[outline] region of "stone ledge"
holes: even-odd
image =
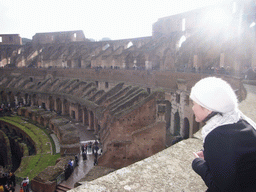
[[[202,148],[202,140],[197,138],[189,138],[191,139],[184,140],[150,157],[126,167],[118,170],[107,175],[92,181],[88,182],[80,182],[82,185],[69,191],[69,192],[92,191],[138,191],[142,192],[147,191],[204,191],[207,189],[202,179],[192,170],[191,163],[194,159],[193,152],[198,150]]]

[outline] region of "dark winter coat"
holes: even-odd
[[[195,172],[201,176],[205,183],[209,187],[207,191],[211,191],[240,192],[245,191],[247,192],[256,191],[256,130],[244,120],[240,120],[240,121],[234,124],[224,125],[216,128],[207,135],[205,139],[204,146],[204,160],[201,158],[197,158],[192,162],[192,166]]]

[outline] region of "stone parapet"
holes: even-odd
[[[118,170],[95,180],[88,182],[80,182],[82,185],[69,191],[69,192],[92,191],[138,191],[142,192],[147,191],[168,191],[172,192],[177,191],[205,191],[207,188],[201,178],[192,170],[191,163],[194,159],[193,152],[202,148],[202,140],[199,138],[189,138],[191,139],[184,140],[150,157],[126,167]]]

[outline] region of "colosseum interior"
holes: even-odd
[[[60,155],[73,154],[80,150],[79,139],[76,129],[69,124],[70,119],[82,123],[88,130],[92,130],[102,145],[103,153],[99,159],[99,165],[119,169],[150,156],[170,146],[173,140],[191,138],[199,129],[201,125],[195,122],[191,108],[192,104],[189,98],[190,88],[200,79],[207,76],[216,76],[221,77],[229,82],[237,93],[239,100],[244,100],[246,93],[241,81],[243,77],[243,71],[256,68],[255,45],[255,28],[250,26],[255,20],[255,5],[251,7],[251,1],[237,1],[237,10],[232,9],[234,4],[223,5],[195,10],[180,14],[159,19],[152,27],[152,36],[138,38],[92,42],[86,38],[81,30],[43,33],[36,33],[31,42],[22,45],[21,38],[18,34],[1,34],[0,49],[0,93],[1,103],[15,106],[21,103],[28,107],[24,110],[20,109],[18,114],[29,117],[42,124],[49,127],[57,136],[61,144]],[[203,19],[208,12],[223,8],[231,17],[229,22],[215,28]]]

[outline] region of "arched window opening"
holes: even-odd
[[[127,49],[131,47],[132,45],[133,47],[133,43],[131,41],[127,44],[126,49]]]
[[[108,44],[106,44],[106,45],[102,47],[103,52],[104,51],[111,46]]]
[[[182,43],[186,41],[186,37],[184,35],[180,38],[179,43],[179,49],[181,47]]]

